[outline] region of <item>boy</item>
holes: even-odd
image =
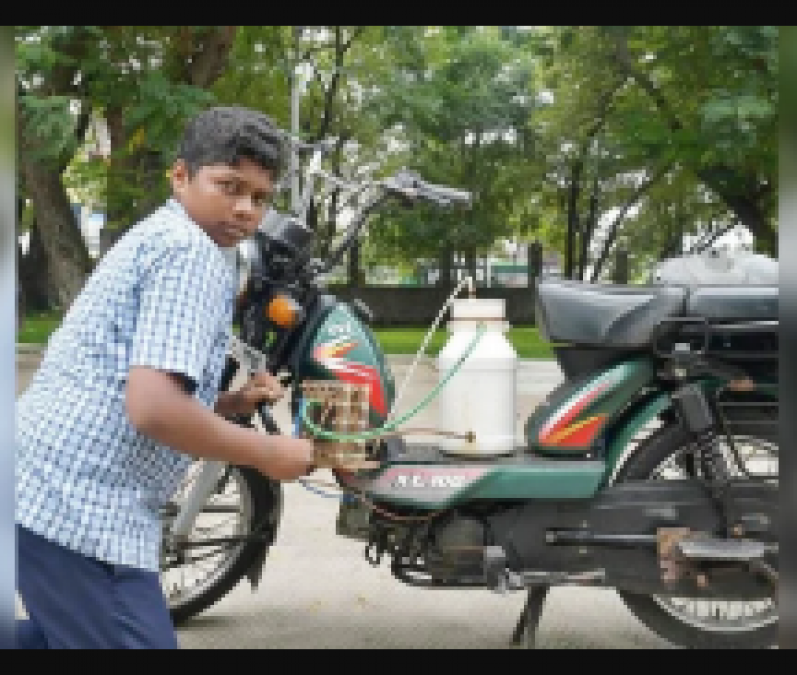
[[[217,459],[254,468],[277,480],[293,480],[312,471],[312,442],[286,436],[269,436],[226,420],[224,416],[252,413],[257,402],[276,399],[283,393],[277,378],[260,373],[238,392],[217,392],[231,326],[236,279],[223,251],[256,232],[284,160],[281,136],[264,114],[242,108],[218,107],[202,112],[188,126],[170,176],[173,198],[130,230],[105,254],[50,341],[39,369],[17,404],[17,509],[18,591],[30,619],[16,622],[19,648],[178,648],[159,576],[161,525],[158,510],[178,486],[193,458]]]

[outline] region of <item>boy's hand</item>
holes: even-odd
[[[284,395],[285,391],[277,377],[263,371],[255,374],[239,389],[233,392],[220,392],[215,411],[225,416],[232,415],[244,415],[251,416],[255,411],[257,405],[264,401],[270,404],[275,403]]]
[[[249,380],[238,392],[241,398],[241,405],[246,407],[245,412],[254,412],[256,405],[263,401],[271,404],[275,403],[284,395],[285,391],[277,377],[265,371],[254,374]]]
[[[260,472],[276,480],[289,481],[310,474],[315,468],[314,446],[311,440],[280,435],[264,436],[264,443],[265,447],[260,460],[253,466]]]

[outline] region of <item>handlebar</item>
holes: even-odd
[[[295,210],[295,217],[302,221],[306,218],[315,189],[316,180],[320,179],[345,190],[349,190],[356,194],[374,188],[376,193],[369,196],[357,211],[346,231],[340,244],[331,251],[323,265],[316,272],[321,273],[329,271],[339,263],[343,255],[356,239],[368,215],[388,197],[394,196],[411,205],[423,200],[444,208],[459,205],[469,207],[473,201],[473,194],[469,191],[424,181],[418,173],[404,169],[385,179],[374,181],[350,182],[341,180],[336,176],[321,170],[322,156],[336,147],[337,139],[327,138],[311,143],[306,142],[284,131],[283,140],[291,153],[310,153],[304,169],[305,182]],[[280,189],[284,188],[288,178],[287,172],[280,182]]]
[[[418,180],[416,184],[422,196],[428,199],[446,204],[451,203],[457,203],[468,206],[472,205],[472,194],[471,192],[446,186],[429,183],[424,181]]]

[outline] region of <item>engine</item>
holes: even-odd
[[[359,502],[346,500],[341,503],[337,524],[337,534],[369,542],[365,556],[376,565],[384,553],[390,554],[394,562],[394,570],[400,574],[413,572],[414,579],[404,578],[410,583],[458,583],[470,578],[481,580],[483,572],[483,548],[487,544],[489,528],[485,519],[476,515],[464,515],[454,512],[438,520],[432,519],[427,523],[410,521],[410,513],[397,514],[398,518],[392,519],[371,510]],[[414,517],[422,518],[417,512]]]
[[[424,550],[424,558],[428,570],[433,578],[442,580],[473,576],[478,577],[483,573],[483,549],[486,544],[487,530],[483,522],[474,518],[455,515],[433,528]]]

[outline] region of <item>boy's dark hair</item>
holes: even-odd
[[[242,156],[273,172],[276,180],[284,166],[284,135],[266,114],[248,108],[229,106],[220,106],[205,110],[188,122],[175,158],[184,160],[190,177],[202,166],[219,163],[234,166]]]

